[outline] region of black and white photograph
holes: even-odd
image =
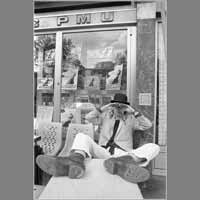
[[[99,90],[100,88],[100,81],[98,76],[86,76],[85,79],[85,88],[91,90]]]
[[[49,90],[53,89],[53,78],[49,77],[44,77],[46,78],[38,78],[38,90],[44,90],[45,89]]]
[[[77,88],[77,81],[78,73],[78,69],[69,68],[68,70],[62,73],[62,89],[67,90],[76,90]]]
[[[34,93],[34,116],[33,145],[34,149],[33,176],[34,181],[33,188],[33,199],[37,200],[106,199],[167,199],[167,64],[167,0],[96,1],[35,1],[33,3],[33,53]]]
[[[117,65],[113,68],[115,69],[109,72],[107,77],[106,80],[106,90],[120,90],[121,86],[121,80],[123,68],[123,65]]]

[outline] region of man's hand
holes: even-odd
[[[136,111],[134,113],[135,118],[139,118],[138,117],[142,116],[142,114],[140,112]]]
[[[102,113],[102,110],[100,106],[96,106],[95,109],[100,113]]]

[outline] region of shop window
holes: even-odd
[[[101,106],[110,102],[116,92],[126,93],[127,87],[127,30],[114,30],[110,31],[81,32],[77,33],[67,33],[63,34],[63,44],[62,79],[61,110],[71,107],[73,107],[74,102],[79,103],[88,103],[97,106]],[[90,109],[83,106],[85,109],[81,110],[82,113],[87,113]],[[83,118],[80,122],[84,122]],[[80,115],[84,118],[83,114]]]
[[[42,35],[38,35],[34,36],[34,47],[33,51],[34,65],[34,73],[36,78],[35,79],[35,85],[37,85],[37,89],[35,89],[35,93],[37,93],[37,97],[34,99],[36,106],[36,107],[41,106],[52,106],[54,105],[53,98],[54,80],[55,60],[55,44],[56,46],[55,34],[46,34]]]

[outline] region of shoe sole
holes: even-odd
[[[133,163],[129,162],[129,163],[122,161],[117,158],[110,158],[104,161],[104,166],[109,173],[119,175],[119,176],[127,181],[134,183],[144,182],[150,178],[150,174],[148,170],[137,165]]]
[[[45,155],[41,155],[37,157],[36,162],[39,167],[46,173],[56,177],[61,176],[68,176],[68,177],[73,179],[82,177],[84,173],[84,170],[79,166],[74,163],[69,159],[69,164],[65,164],[55,157],[53,157]]]

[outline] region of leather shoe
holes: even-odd
[[[150,174],[148,170],[144,168],[139,166],[137,162],[135,162],[133,158],[131,156],[127,155],[128,156],[114,157],[110,158],[104,161],[104,166],[109,173],[118,175],[119,176],[125,180],[130,182],[135,183],[143,182],[149,179],[150,178]]]
[[[81,154],[76,153],[72,153],[67,157],[59,157],[44,155],[40,155],[36,158],[36,162],[39,167],[48,174],[52,175],[53,176],[68,176],[68,177],[73,179],[77,178],[81,178],[84,174],[85,171],[84,158]]]

